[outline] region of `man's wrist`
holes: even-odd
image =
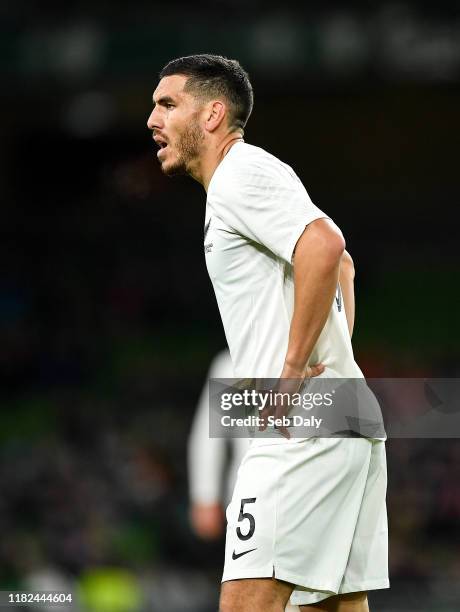
[[[281,378],[303,379],[305,375],[306,365],[305,363],[302,367],[299,363],[291,362],[286,359],[283,368],[281,375]]]

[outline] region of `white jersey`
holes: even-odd
[[[207,267],[214,289],[233,363],[235,378],[277,378],[281,374],[288,346],[288,339],[294,304],[294,287],[292,257],[296,243],[308,224],[327,215],[313,204],[300,180],[290,167],[262,149],[242,142],[234,144],[215,171],[208,188],[205,224],[204,247]],[[323,363],[325,367],[324,378],[359,378],[363,376],[354,359],[345,312],[339,287],[329,316],[309,359],[310,364]]]

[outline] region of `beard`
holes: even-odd
[[[184,130],[174,145],[177,152],[177,156],[175,160],[169,163],[163,162],[161,167],[164,174],[171,176],[187,174],[193,161],[199,158],[204,137],[204,134],[196,119],[184,128]]]

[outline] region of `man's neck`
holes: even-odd
[[[223,140],[219,142],[217,146],[212,146],[201,156],[199,167],[190,169],[189,173],[193,178],[203,185],[206,192],[207,192],[212,177],[216,169],[234,144],[238,142],[244,142],[243,137],[240,132],[234,132],[227,135]]]

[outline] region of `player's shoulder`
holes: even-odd
[[[229,151],[228,156],[236,161],[240,159],[244,159],[255,162],[260,161],[281,161],[273,155],[261,147],[242,141],[243,142],[237,142]]]
[[[265,174],[269,174],[278,171],[284,171],[289,170],[293,172],[291,168],[274,155],[262,148],[245,142],[241,142],[235,144],[230,150],[227,156],[228,160],[227,169],[235,171],[241,171],[248,174],[252,171],[257,171]]]
[[[289,189],[303,189],[302,184],[292,168],[272,154],[260,147],[243,142],[237,142],[229,151],[223,161],[218,167],[212,180],[210,189],[212,197],[216,192],[230,194],[244,193],[245,197],[261,192],[283,186]]]

